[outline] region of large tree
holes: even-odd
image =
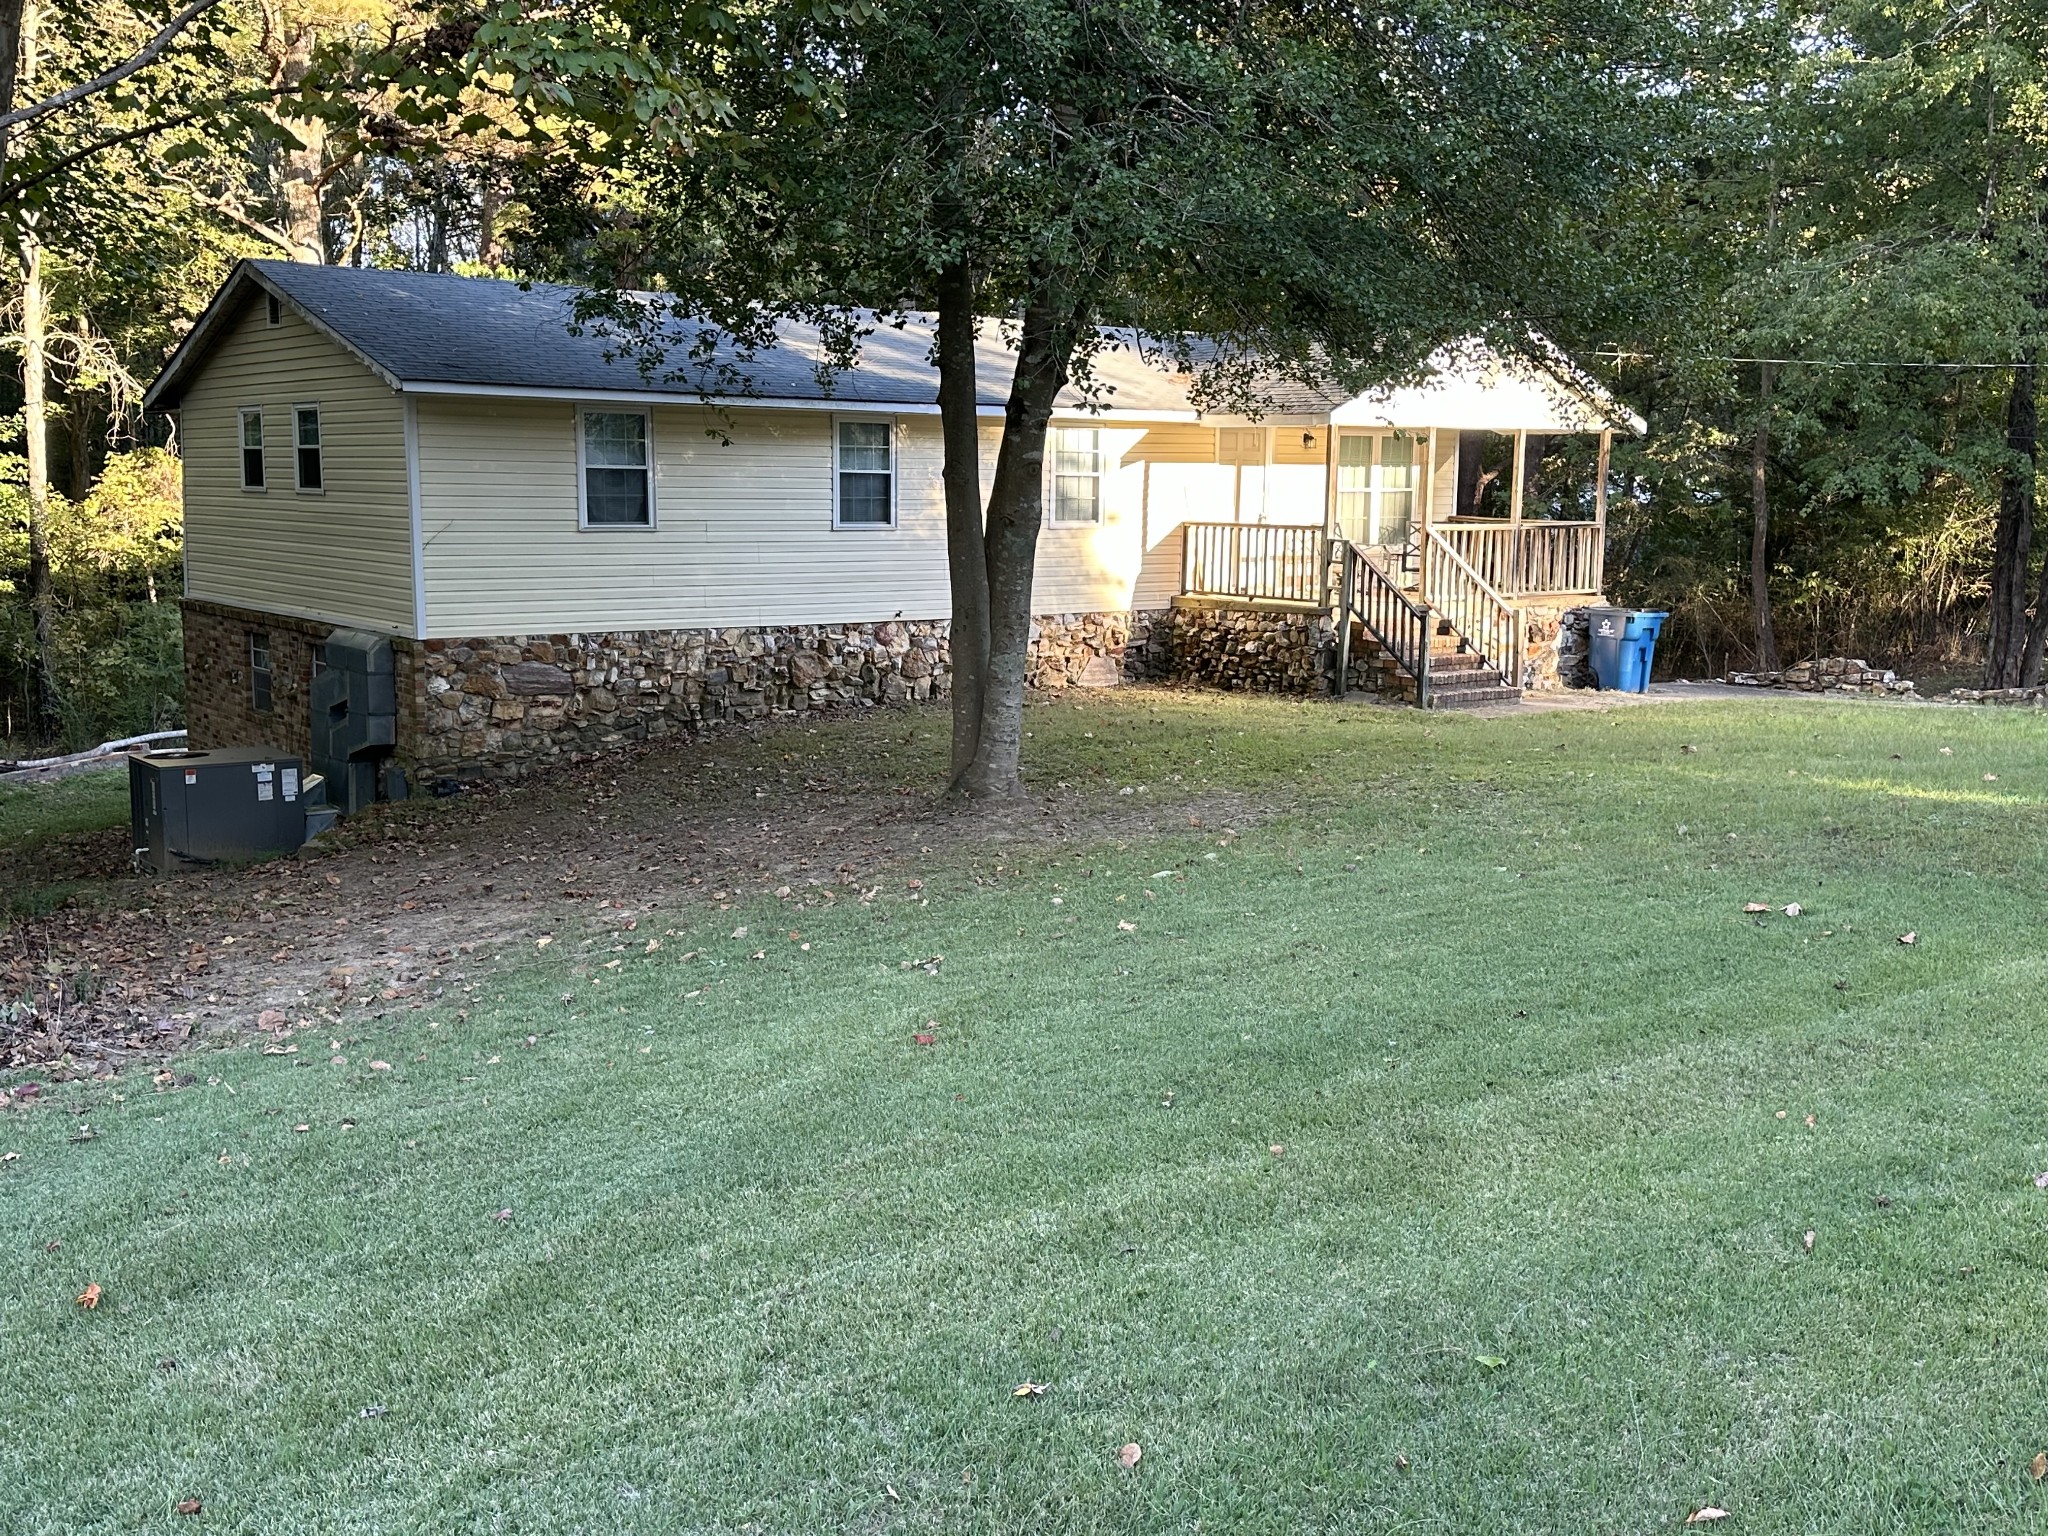
[[[1288,375],[1364,387],[1413,372],[1436,346],[1474,332],[1526,346],[1531,323],[1571,331],[1610,277],[1585,224],[1621,165],[1630,123],[1651,97],[1632,55],[1642,10],[1597,0],[1447,0],[1371,12],[1344,3],[960,0],[942,6],[881,1],[866,5],[771,4],[745,13],[729,34],[666,46],[682,7],[633,3],[613,10],[682,79],[715,79],[723,101],[690,154],[642,153],[615,138],[617,169],[635,183],[642,263],[667,289],[662,302],[611,293],[592,308],[657,369],[703,355],[707,320],[741,360],[787,316],[819,322],[843,364],[857,354],[862,327],[934,311],[952,598],[953,789],[967,798],[1003,797],[1019,790],[1020,729],[1047,424],[1063,389],[1089,390],[1092,359],[1135,336],[1193,373],[1205,401],[1256,412],[1271,381]],[[1015,352],[991,487],[982,495],[976,344],[1000,332]]]

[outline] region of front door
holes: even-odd
[[[1417,438],[1392,431],[1376,432],[1345,430],[1340,434],[1338,446],[1336,512],[1339,536],[1363,545],[1405,545],[1413,528],[1423,455]]]

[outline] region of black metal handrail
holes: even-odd
[[[1435,618],[1428,606],[1411,597],[1371,552],[1348,540],[1343,545],[1340,613],[1338,631],[1338,695],[1343,697],[1349,690],[1351,622],[1354,618],[1416,683],[1418,706],[1428,707],[1430,691],[1430,659]]]
[[[1191,595],[1322,604],[1326,601],[1325,533],[1320,525],[1256,524],[1190,522],[1183,525],[1183,592]]]

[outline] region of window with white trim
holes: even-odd
[[[239,415],[239,440],[242,489],[260,491],[266,488],[263,430],[263,415],[260,407],[241,408]]]
[[[323,491],[324,486],[320,413],[317,404],[302,404],[293,406],[293,439],[296,489],[302,493]]]
[[[608,527],[653,528],[655,511],[650,419],[648,412],[629,410],[585,410],[579,415],[580,525],[586,528]]]
[[[1104,464],[1101,429],[1061,427],[1052,432],[1050,517],[1053,524],[1076,525],[1099,525],[1103,519],[1102,485]]]
[[[888,528],[896,522],[895,480],[895,428],[889,419],[836,419],[835,423],[834,526],[841,528]]]

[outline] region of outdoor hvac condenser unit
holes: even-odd
[[[299,759],[256,748],[229,748],[209,751],[174,750],[130,753],[132,847],[136,861],[166,875],[197,866],[246,860],[297,848],[307,839],[309,788]]]

